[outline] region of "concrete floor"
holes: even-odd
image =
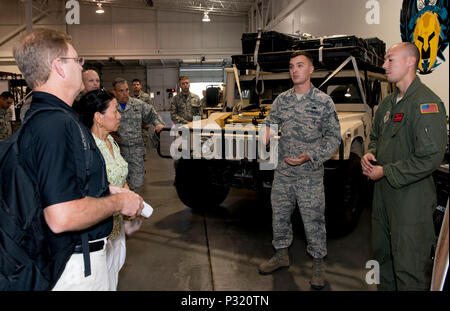
[[[294,242],[290,249],[291,267],[287,270],[279,271],[272,275],[263,276],[258,273],[256,266],[273,255],[271,243],[271,210],[258,206],[256,196],[252,191],[233,189],[220,208],[209,210],[204,213],[194,213],[179,200],[173,182],[175,173],[172,160],[160,158],[154,149],[150,148],[147,153],[145,185],[141,188],[140,193],[146,201],[155,209],[150,219],[146,220],[139,231],[127,240],[127,256],[125,264],[120,273],[118,290],[153,291],[229,291],[310,291],[311,260],[306,252],[306,246],[298,213],[294,213]],[[365,268],[366,262],[370,260],[370,209],[365,209],[356,228],[352,233],[340,238],[332,238],[328,240],[327,273],[327,285],[324,290],[335,291],[376,291],[376,285],[368,285],[365,281],[366,274],[369,270]]]

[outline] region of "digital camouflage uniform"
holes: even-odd
[[[136,191],[143,185],[145,172],[144,163],[144,158],[146,151],[143,140],[142,133],[142,123],[145,122],[155,125],[164,125],[163,121],[154,108],[140,100],[130,97],[124,110],[122,108],[119,103],[117,108],[121,116],[120,125],[118,131],[119,137],[117,141],[120,147],[122,156],[128,163],[129,172],[127,179],[127,183],[131,190]]]
[[[11,118],[12,120],[12,112],[10,108],[6,109],[0,109],[0,141],[4,141],[5,140],[10,136],[12,135]]]
[[[149,134],[150,125],[149,123],[143,122],[142,129],[142,135],[144,143],[144,147],[146,147],[150,138],[150,132]],[[154,107],[152,98],[150,98],[150,95],[142,91],[141,91],[139,95],[136,96],[133,94],[130,95],[131,97],[136,98]]]
[[[139,99],[149,104],[153,105],[153,101],[150,97],[150,95],[142,91],[141,91],[139,95],[135,96],[136,95],[132,94],[132,97],[135,98]]]
[[[278,163],[274,176],[272,187],[271,200],[273,212],[273,239],[272,243],[275,249],[286,248],[291,245],[293,237],[292,232],[291,215],[297,201],[303,221],[307,240],[307,251],[314,258],[323,258],[327,255],[326,240],[325,218],[324,214],[325,206],[323,179],[324,172],[323,163],[334,154],[340,143],[340,127],[334,104],[330,97],[311,85],[310,89],[299,101],[293,88],[279,95],[273,103],[270,113],[263,123],[267,125],[276,124],[281,128],[281,135],[278,148],[279,152]],[[285,158],[297,158],[302,153],[307,153],[311,160],[299,166],[291,166],[285,162]]]
[[[199,96],[189,92],[188,96],[181,93],[172,98],[171,105],[170,109],[172,121],[176,124],[184,124],[193,121],[193,116],[202,116],[202,109]]]
[[[206,118],[208,117],[207,112],[208,111],[204,109],[207,108],[206,97],[205,95],[201,100],[200,103],[202,110],[202,118]]]
[[[374,259],[380,263],[380,290],[429,290],[431,281],[432,263],[431,256],[432,248],[436,241],[433,220],[433,212],[436,205],[436,189],[431,174],[440,164],[443,158],[447,141],[446,118],[445,108],[440,99],[416,77],[401,100],[396,104],[398,90],[386,98],[377,110],[368,151],[374,155],[377,160],[377,164],[383,167],[385,177],[375,182],[372,216],[372,232]]]
[[[200,104],[202,108],[203,109],[207,107],[206,96],[205,96],[201,99]]]

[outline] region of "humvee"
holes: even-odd
[[[280,94],[293,86],[288,71],[280,72],[266,72],[240,69],[240,76],[235,68],[225,68],[227,75],[224,100],[220,107],[206,108],[208,118],[195,121],[184,126],[172,128],[171,135],[178,135],[170,147],[171,158],[176,159],[175,164],[176,171],[175,182],[177,193],[183,203],[193,209],[202,209],[220,205],[225,199],[231,187],[252,189],[257,192],[264,202],[270,203],[270,193],[277,156],[277,142],[281,131],[272,138],[269,146],[265,146],[260,139],[261,121],[268,115],[272,101]],[[332,158],[324,163],[325,168],[324,183],[325,190],[327,231],[331,234],[342,234],[351,231],[355,226],[363,208],[370,203],[371,189],[369,181],[362,173],[360,160],[367,150],[375,112],[384,97],[393,91],[393,86],[386,79],[381,68],[375,69],[359,68],[357,60],[350,55],[339,68],[323,67],[313,73],[311,80],[314,85],[332,97],[336,107],[341,128],[341,143]]]

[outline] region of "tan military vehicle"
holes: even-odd
[[[271,139],[270,146],[265,146],[260,138],[262,134],[260,123],[269,113],[272,101],[281,93],[293,86],[288,71],[280,72],[267,72],[226,68],[227,78],[223,104],[206,110],[208,118],[195,121],[183,127],[172,129],[172,135],[178,135],[171,145],[170,154],[176,160],[176,172],[175,183],[177,192],[182,202],[193,209],[210,207],[220,205],[226,197],[231,187],[252,189],[258,192],[266,202],[270,202],[270,192],[274,169],[277,162],[277,136]],[[371,189],[367,178],[362,174],[360,160],[367,149],[375,111],[379,103],[393,90],[391,84],[387,82],[380,67],[376,70],[360,69],[355,58],[350,55],[340,67],[332,68],[321,68],[313,73],[312,83],[331,96],[336,106],[341,128],[341,145],[329,161],[325,162],[325,183],[327,231],[332,234],[346,233],[353,229],[363,208],[370,203]],[[221,108],[226,112],[217,112]]]

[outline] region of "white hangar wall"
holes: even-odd
[[[66,31],[73,37],[75,45],[80,54],[92,59],[106,59],[111,56],[121,59],[170,59],[206,57],[221,58],[241,53],[241,37],[251,23],[251,18],[240,16],[211,16],[212,23],[201,23],[201,14],[161,11],[149,9],[107,8],[105,14],[100,16],[94,13],[94,6],[81,5],[81,19],[79,25],[66,25],[62,7],[54,7],[49,16],[45,16],[36,24]],[[366,24],[366,0],[280,0],[275,2],[270,2],[274,11],[271,16],[276,15],[291,4],[299,3],[298,7],[272,30],[288,33],[305,32],[317,36],[336,34],[346,34],[364,37],[379,37],[389,46],[401,40],[399,22],[402,0],[377,0],[380,4],[380,24]],[[3,38],[25,23],[22,1],[0,0],[0,38]],[[442,63],[433,73],[425,76],[421,75],[421,79],[441,97],[445,104],[448,112],[449,94],[449,68],[447,47],[444,53],[447,61]],[[12,47],[18,36],[0,46],[0,71],[18,72],[12,57]],[[56,0],[48,0],[57,4]]]
[[[178,80],[178,64],[174,65],[174,60],[189,59],[199,59],[203,56],[207,59],[225,59],[241,52],[241,34],[247,30],[247,16],[226,16],[210,15],[211,23],[202,23],[202,14],[166,11],[151,9],[136,9],[105,6],[105,14],[95,14],[95,6],[80,4],[80,25],[66,25],[64,1],[58,0],[49,0],[49,12],[40,19],[33,27],[48,27],[66,32],[72,36],[73,43],[80,56],[84,56],[89,60],[103,61],[102,75],[103,85],[111,90],[111,81],[119,75],[130,79],[140,76],[145,90],[155,92],[155,104],[158,110],[164,110],[168,108],[167,94],[166,89],[176,87]],[[0,39],[4,38],[26,23],[23,2],[14,0],[0,0]],[[0,71],[20,73],[14,61],[12,54],[13,44],[26,32],[23,30],[10,40],[0,46]],[[141,68],[128,66],[125,60],[140,60]],[[109,66],[111,57],[120,63],[122,61],[123,66]],[[40,16],[41,12],[33,9],[33,17]],[[161,60],[156,67],[150,60]]]
[[[81,4],[80,17],[80,25],[66,25],[64,8],[56,7],[46,16],[35,24],[34,27],[50,27],[65,31],[72,36],[74,44],[79,54],[92,59],[106,59],[112,56],[118,59],[169,59],[205,57],[218,58],[229,57],[233,54],[239,54],[241,50],[241,34],[246,31],[247,16],[223,16],[211,15],[211,23],[203,23],[201,14],[164,11],[152,9],[135,9],[116,7],[106,7],[103,15],[95,14],[95,6]],[[5,0],[0,0],[0,38],[3,38],[26,23],[24,12],[24,6],[21,1]],[[13,69],[12,46],[24,32],[23,30],[19,35],[0,46],[0,70]],[[40,13],[34,10],[33,17]]]
[[[246,17],[211,16],[212,22],[208,23],[203,23],[199,14],[137,9],[119,8],[109,8],[102,17],[94,13],[92,6],[83,6],[81,12],[81,20],[79,25],[72,25],[68,27],[68,31],[78,48],[80,54],[90,57],[94,57],[114,55],[119,59],[170,59],[202,56],[211,57],[228,57],[232,54],[239,53],[241,46],[240,36],[246,29]]]
[[[402,5],[402,0],[378,0],[380,7],[380,24],[366,24],[366,14],[370,10],[365,8],[367,0],[305,0],[301,5],[273,29],[280,32],[296,34],[297,30],[300,33],[309,33],[315,36],[320,36],[338,34],[354,35],[365,38],[377,37],[385,41],[387,47],[401,41],[400,30],[400,12]],[[430,74],[426,75],[419,75],[421,80],[437,94],[438,94],[445,104],[448,116],[449,106],[449,47],[444,51],[445,61]],[[281,0],[279,5],[286,6],[291,2],[287,0]]]

